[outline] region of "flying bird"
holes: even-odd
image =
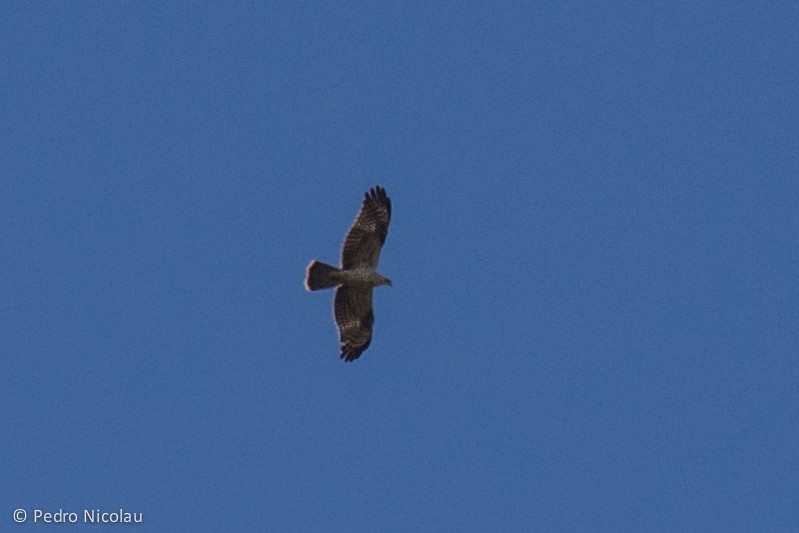
[[[374,286],[391,285],[391,281],[377,272],[377,266],[381,250],[386,238],[391,214],[391,202],[383,187],[376,186],[366,192],[362,207],[344,240],[341,253],[341,267],[337,268],[316,260],[311,261],[306,270],[305,288],[310,291],[336,287],[334,299],[334,314],[339,333],[341,357],[347,363],[358,358],[371,342],[374,318],[372,303],[372,293]]]

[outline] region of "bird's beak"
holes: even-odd
[[[393,287],[393,285],[391,281],[392,280],[386,280],[388,281],[388,285]]]

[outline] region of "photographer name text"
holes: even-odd
[[[29,520],[35,523],[49,523],[58,524],[77,523],[79,522],[89,524],[138,524],[143,523],[143,513],[139,512],[129,512],[121,508],[116,510],[84,509],[78,512],[68,511],[61,509],[54,512],[49,512],[38,509],[33,509],[29,517],[22,508],[14,512],[14,520],[19,523]]]

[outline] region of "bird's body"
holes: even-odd
[[[345,285],[363,288],[369,288],[389,283],[388,279],[379,274],[373,269],[358,267],[350,269],[339,269],[330,265],[314,260],[308,266],[306,278],[306,288],[311,291],[341,285]]]
[[[372,289],[380,285],[391,284],[390,280],[377,272],[379,255],[386,237],[391,213],[391,203],[383,188],[375,187],[366,193],[363,205],[355,221],[345,237],[341,255],[341,269],[315,260],[307,266],[305,285],[309,292],[337,286],[334,301],[334,313],[339,331],[342,359],[349,362],[359,357],[370,344],[374,319],[372,307]]]

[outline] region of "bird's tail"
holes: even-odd
[[[338,276],[339,269],[325,263],[314,260],[309,263],[306,272],[305,286],[307,290],[312,291],[333,287],[339,283]]]

